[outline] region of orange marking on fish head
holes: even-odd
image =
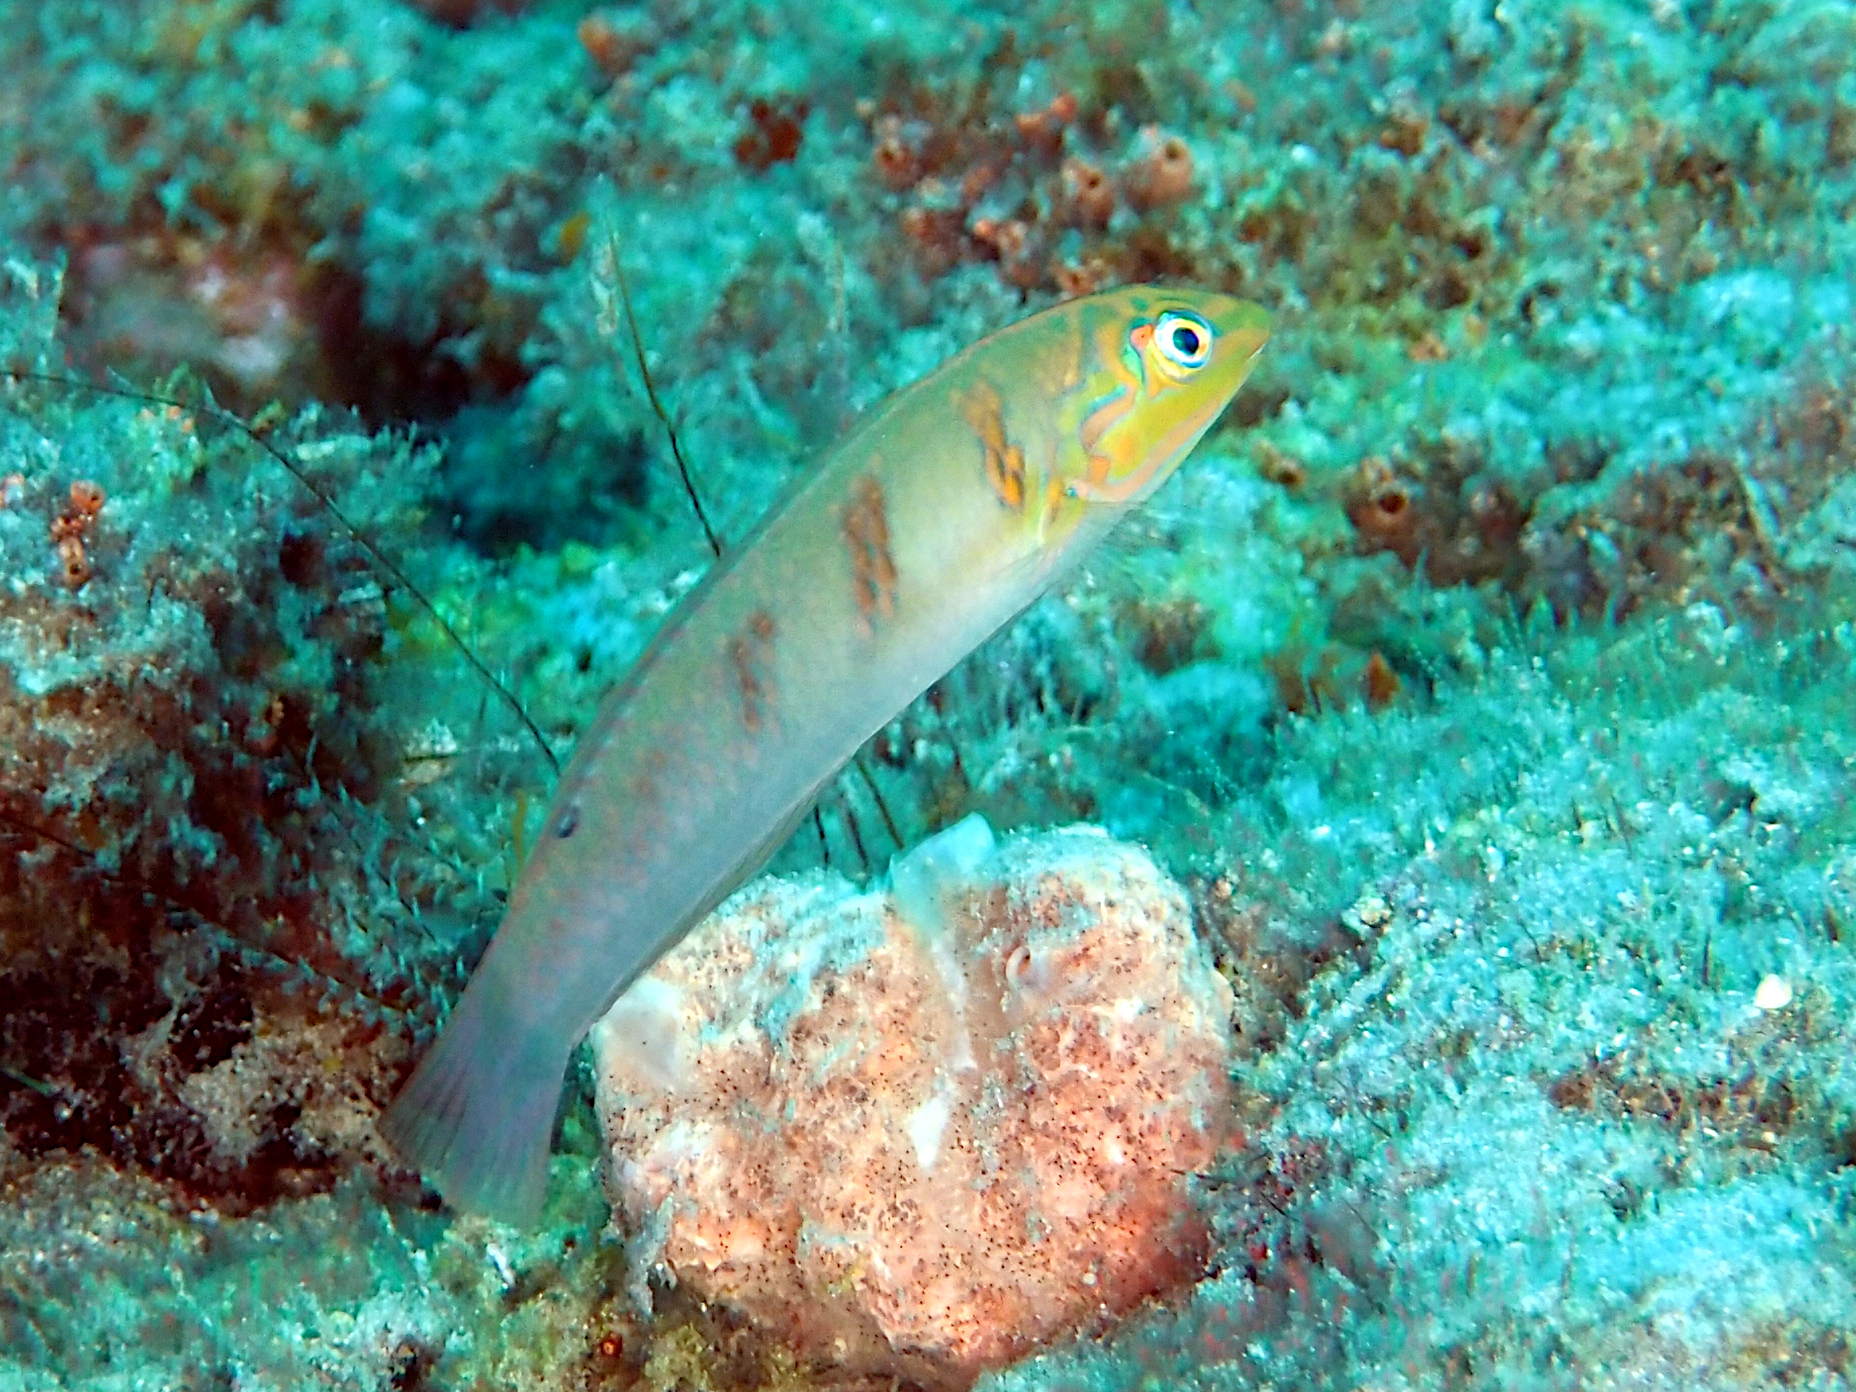
[[[1120,316],[1106,312],[1093,338],[1096,370],[1086,375],[1082,389],[1089,406],[1077,429],[1085,460],[1069,484],[1074,495],[1090,502],[1132,503],[1146,496],[1179,465],[1247,376],[1269,334],[1269,315],[1255,304],[1214,293],[1135,287],[1120,293]]]

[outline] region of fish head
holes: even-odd
[[[1069,495],[1089,502],[1136,503],[1145,498],[1179,466],[1247,379],[1270,335],[1270,315],[1257,303],[1216,292],[1142,285],[1105,292],[1088,302],[1080,396],[1084,407],[1076,424],[1080,466],[1063,483]]]

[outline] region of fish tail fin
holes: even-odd
[[[439,1036],[378,1122],[379,1133],[406,1163],[417,1170],[455,1207],[526,1227],[538,1220],[545,1196],[551,1135],[568,1056],[556,1049],[530,1047],[532,1041],[508,1038],[512,1028],[492,1002],[467,989]]]

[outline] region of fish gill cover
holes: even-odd
[[[1149,848],[1230,985],[1235,1053],[1224,1149],[1195,1183],[1207,1232],[1199,1264],[1150,1307],[983,1379],[998,1387],[1846,1386],[1852,1381],[1852,663],[1851,203],[1856,186],[1856,15],[1846,3],[1388,3],[814,4],[10,3],[0,4],[0,345],[15,372],[74,374],[169,398],[171,405],[12,379],[0,391],[0,1388],[873,1387],[635,1261],[653,1234],[608,1224],[587,1084],[565,1106],[545,1223],[528,1233],[451,1215],[378,1145],[372,1122],[456,993],[540,818],[547,764],[369,545],[418,585],[562,752],[707,558],[650,405],[585,284],[592,180],[610,178],[652,374],[726,540],[858,411],[1024,311],[1110,284],[1157,279],[1249,296],[1275,315],[1273,346],[1219,432],[1101,556],[883,731],[773,868],[859,874],[975,810],[1006,831],[1088,822]],[[241,410],[360,530],[360,538],[209,402]]]

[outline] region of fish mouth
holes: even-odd
[[[1219,297],[1207,316],[1216,334],[1216,381],[1227,396],[1235,394],[1252,370],[1271,336],[1270,315],[1258,304],[1233,297]]]
[[[1226,351],[1247,365],[1253,362],[1267,344],[1271,335],[1272,325],[1269,313],[1255,302],[1229,297],[1216,308],[1212,316],[1212,322]]]

